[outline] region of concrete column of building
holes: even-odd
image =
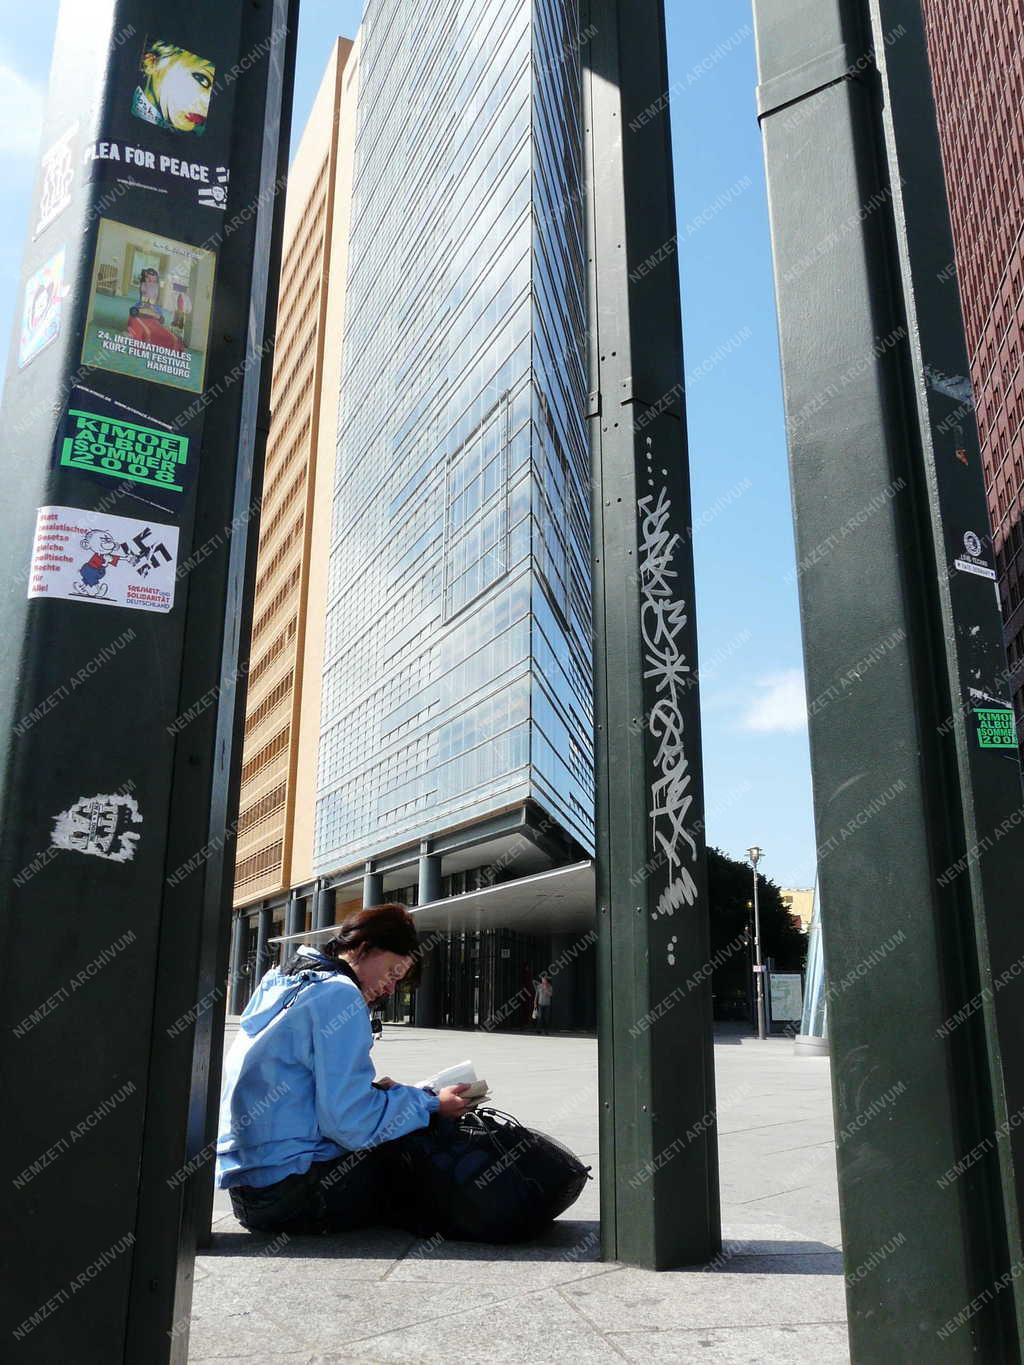
[[[576,1027],[575,1012],[575,962],[570,950],[577,936],[570,932],[552,934],[550,938],[549,957],[547,968],[553,987],[550,1021],[551,1030],[564,1030]]]
[[[425,840],[420,844],[418,901],[420,905],[429,904],[441,899],[442,894],[441,883],[441,855],[431,853],[429,842]]]
[[[333,890],[329,888],[325,880],[321,880],[318,884],[315,894],[314,921],[314,928],[318,930],[329,928],[334,922],[334,899]]]
[[[273,931],[273,913],[271,908],[263,906],[258,913],[257,938],[255,957],[253,965],[253,983],[255,988],[270,966],[270,957],[268,947],[268,940]]]
[[[592,941],[587,947],[579,962],[577,979],[580,999],[581,1026],[589,1030],[596,1028],[597,1016],[597,954],[595,945]]]
[[[381,873],[374,871],[372,862],[366,861],[363,882],[363,907],[368,908],[382,904],[384,900],[383,889],[383,877]]]
[[[293,890],[290,895],[286,911],[284,931],[286,936],[301,933],[304,927],[304,903],[297,890]]]
[[[244,911],[237,911],[233,914],[228,984],[228,1014],[241,1014],[245,982],[244,967],[244,955],[246,935],[246,924],[247,916]]]
[[[439,1026],[440,984],[441,967],[438,950],[436,946],[426,950],[421,959],[421,971],[420,980],[416,990],[414,1023],[416,1027],[435,1028]]]

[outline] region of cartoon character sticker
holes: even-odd
[[[19,349],[19,368],[23,368],[60,335],[63,301],[66,294],[64,283],[65,249],[63,248],[29,278],[26,284]]]
[[[209,60],[169,42],[160,39],[145,42],[140,65],[140,81],[133,94],[131,112],[138,118],[161,129],[199,137],[205,131],[215,76],[215,67]]]
[[[50,506],[38,509],[28,596],[90,601],[115,606],[166,613],[173,607],[179,532],[175,527],[80,509]]]
[[[80,568],[78,580],[71,589],[74,594],[95,597],[107,596],[108,586],[104,581],[108,566],[116,566],[123,560],[134,567],[138,565],[141,553],[134,556],[114,552],[120,549],[118,542],[105,529],[93,528],[82,537],[81,547],[92,554]]]

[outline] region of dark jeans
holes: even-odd
[[[291,1176],[264,1188],[238,1186],[228,1190],[235,1216],[244,1227],[255,1232],[301,1234],[346,1232],[372,1225],[389,1225],[392,1221],[387,1144],[378,1148],[350,1153],[326,1162],[315,1163],[306,1173]]]
[[[541,1004],[537,1006],[537,1019],[536,1024],[538,1033],[548,1033],[549,1029],[550,1011],[550,1004]]]

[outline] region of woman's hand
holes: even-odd
[[[438,1112],[443,1117],[453,1119],[460,1117],[466,1110],[467,1106],[462,1097],[463,1093],[470,1088],[467,1083],[444,1087],[439,1093],[439,1105]]]

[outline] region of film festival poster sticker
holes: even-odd
[[[207,357],[216,264],[215,252],[104,217],[100,222],[91,279],[82,354],[82,365],[197,393],[203,389]]]
[[[47,598],[86,602],[160,613],[170,612],[174,601],[179,532],[175,526],[70,507],[46,506],[38,509],[29,579],[28,598]]]
[[[61,335],[63,305],[68,291],[64,281],[66,251],[63,247],[28,278],[25,286],[18,352],[18,367],[24,368]]]
[[[187,489],[195,472],[189,458],[191,439],[166,424],[131,407],[84,388],[71,389],[66,413],[58,430],[55,456],[58,466],[139,485],[139,497],[143,491],[182,495]],[[176,499],[171,498],[171,505],[164,504],[164,510],[171,512]]]

